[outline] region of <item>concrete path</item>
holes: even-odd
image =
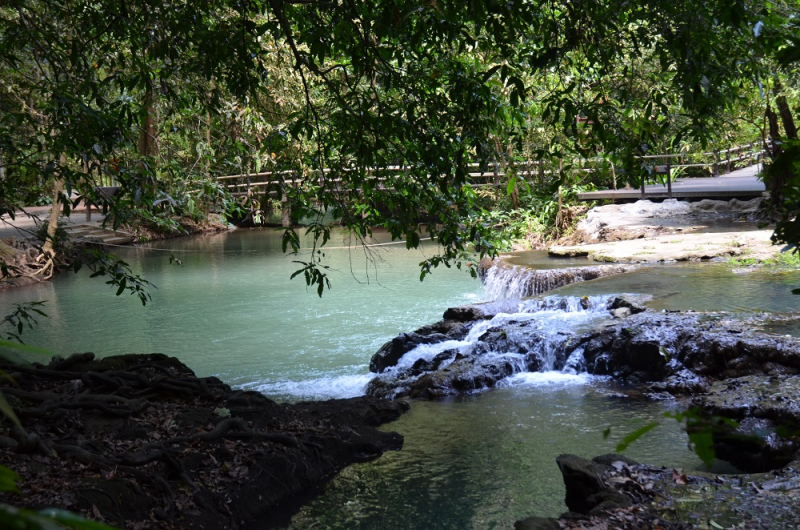
[[[717,177],[679,178],[672,183],[672,198],[705,198],[712,199],[751,198],[762,196],[766,190],[764,184],[758,177],[761,168],[760,164],[745,168]],[[619,189],[617,190],[603,190],[578,194],[578,200],[637,200],[642,198],[640,189]],[[645,199],[661,199],[668,198],[668,190],[666,185],[645,185]]]
[[[65,228],[71,239],[76,240],[80,238],[108,244],[129,244],[132,240],[132,235],[126,232],[102,227],[103,216],[101,211],[92,208],[90,221],[86,220],[86,208],[72,209],[70,217],[61,215],[60,221],[66,224]],[[35,232],[37,224],[47,219],[50,212],[50,206],[25,207],[24,210],[16,212],[13,220],[7,215],[0,217],[0,239],[10,237],[31,238]]]

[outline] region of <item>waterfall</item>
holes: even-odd
[[[535,269],[507,264],[501,261],[497,261],[489,268],[484,277],[484,292],[486,297],[491,300],[529,297],[544,293],[569,284],[597,279],[602,277],[629,272],[635,268],[631,265],[604,265],[575,267],[556,269]]]

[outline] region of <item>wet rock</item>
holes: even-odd
[[[472,322],[489,319],[500,313],[511,313],[515,312],[519,309],[520,303],[520,299],[511,299],[509,300],[501,300],[472,305],[459,306],[447,309],[442,317],[446,320],[451,320],[457,322]]]
[[[613,310],[625,308],[631,312],[628,314],[637,314],[646,311],[646,307],[636,302],[625,297],[616,297],[612,302],[609,307],[610,310]]]
[[[416,330],[415,333],[419,335],[426,336],[437,333],[444,335],[449,339],[454,340],[459,340],[465,336],[469,329],[469,326],[462,322],[455,320],[441,320],[434,324],[424,326]]]
[[[513,368],[510,363],[477,362],[474,358],[465,358],[454,362],[444,369],[427,374],[411,383],[408,390],[400,391],[398,396],[408,396],[414,398],[420,398],[432,399],[457,394],[466,394],[495,387],[498,381],[514,373]]]
[[[395,366],[401,357],[421,344],[431,344],[448,340],[447,336],[440,333],[431,333],[427,335],[423,335],[413,332],[402,333],[382,346],[371,359],[369,368],[371,372],[380,373],[392,366]]]
[[[556,460],[563,477],[566,488],[565,502],[569,510],[577,513],[588,514],[632,506],[631,500],[607,485],[604,479],[605,476],[613,467],[581,458],[574,455],[565,454],[559,456]]]
[[[631,310],[628,308],[622,307],[624,308],[619,308],[611,310],[611,313],[614,318],[619,318],[617,319],[625,318],[631,315]]]
[[[686,369],[682,369],[678,372],[661,381],[652,384],[648,387],[653,391],[659,393],[665,392],[674,395],[693,395],[707,392],[711,386],[711,381],[705,377],[694,373]]]
[[[705,473],[687,474],[680,470],[636,463],[614,454],[593,459],[594,467],[585,460],[570,456],[570,465],[564,467],[572,477],[564,482],[582,488],[581,495],[593,496],[593,491],[611,491],[628,498],[629,506],[602,510],[597,505],[588,512],[567,512],[557,519],[558,529],[612,528],[639,529],[692,529],[706,521],[715,523],[709,527],[742,528],[797,528],[800,520],[795,492],[800,488],[800,462],[795,461],[784,467],[769,473],[740,475],[733,474],[713,475]],[[531,519],[516,523],[521,524],[525,522],[548,524],[548,520]],[[592,503],[584,503],[583,509]]]
[[[706,416],[718,416],[740,420],[739,428],[722,425],[714,431],[714,444],[719,458],[729,461],[743,470],[756,472],[777,468],[792,460],[797,449],[794,434],[800,425],[800,404],[797,399],[800,394],[800,376],[774,377],[763,375],[753,375],[744,377],[714,382],[705,395],[695,397],[692,402]]]
[[[442,317],[447,320],[453,320],[459,322],[468,322],[487,318],[487,316],[481,308],[477,306],[458,306],[460,307],[448,308]]]

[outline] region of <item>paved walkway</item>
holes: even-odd
[[[758,177],[760,170],[760,165],[754,165],[717,177],[702,177],[677,179],[672,185],[672,198],[698,198],[721,199],[761,197],[765,191],[764,183]],[[628,200],[641,198],[641,189],[620,189],[618,190],[603,190],[578,194],[578,200]],[[668,198],[667,185],[645,185],[645,199],[661,199]]]
[[[92,209],[91,215],[92,221],[86,221],[86,209],[82,207],[77,210],[73,209],[70,216],[61,216],[60,221],[66,224],[65,228],[72,239],[81,238],[98,240],[105,243],[126,244],[131,242],[131,235],[124,232],[101,228],[103,216],[100,210]],[[38,223],[47,220],[50,212],[50,206],[25,207],[22,211],[16,212],[14,220],[9,215],[0,216],[0,239],[9,237],[32,238]]]

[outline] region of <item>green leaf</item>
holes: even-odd
[[[70,526],[78,530],[114,530],[114,528],[105,524],[85,518],[65,510],[53,509],[46,509],[39,512],[40,515]]]
[[[512,195],[512,194],[516,188],[517,179],[516,175],[510,178],[507,184],[506,191],[507,195]]]
[[[120,282],[119,287],[116,293],[116,296],[120,296],[124,291],[126,287],[127,283],[125,278],[123,278]]]
[[[53,351],[43,348],[20,343],[19,342],[0,339],[0,347],[3,347],[23,352],[28,353],[51,356],[57,355]]]
[[[699,432],[689,433],[689,437],[690,441],[693,445],[695,453],[697,454],[706,465],[710,465],[713,461],[715,457],[715,451],[713,445],[713,435],[709,430]]]
[[[617,452],[621,452],[625,450],[629,445],[639,439],[639,438],[659,425],[659,422],[651,422],[640,428],[625,436],[621,442],[617,446],[615,450]]]
[[[4,466],[0,466],[0,491],[4,491],[19,492],[17,484],[20,478],[13,470]]]
[[[0,412],[5,416],[15,423],[18,427],[22,427],[21,423],[14,411],[9,404],[2,393],[0,393]]]

